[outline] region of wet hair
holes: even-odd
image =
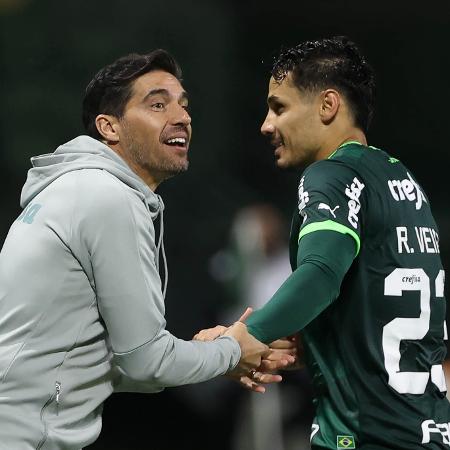
[[[123,117],[126,105],[132,95],[133,82],[142,75],[155,70],[162,70],[171,74],[181,81],[182,72],[180,67],[171,54],[164,50],[159,49],[146,54],[139,54],[133,53],[118,59],[100,70],[89,83],[86,89],[82,107],[82,119],[87,134],[93,138],[101,140],[101,136],[97,129],[95,121],[98,114],[108,114],[119,118]]]
[[[330,38],[304,42],[294,47],[283,50],[274,61],[272,69],[272,76],[278,82],[283,81],[291,72],[294,84],[300,91],[313,92],[329,88],[333,88],[342,93],[347,100],[354,117],[355,125],[366,133],[373,118],[375,90],[375,79],[373,70],[355,44],[346,37],[339,36]]]

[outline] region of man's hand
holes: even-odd
[[[286,339],[281,339],[269,344],[269,350],[268,354],[264,356],[258,369],[250,371],[248,375],[228,375],[235,381],[245,388],[258,393],[264,393],[265,391],[263,384],[278,383],[282,381],[282,376],[273,372],[282,369],[286,369],[296,364],[297,360],[297,344],[294,340]]]
[[[261,364],[262,357],[269,354],[269,349],[267,345],[263,344],[255,338],[248,332],[245,324],[238,321],[228,328],[224,335],[234,337],[238,342],[241,348],[241,358],[237,366],[232,372],[234,374],[246,375],[253,369],[257,369]]]
[[[227,327],[219,325],[217,327],[202,330],[193,337],[193,340],[206,341],[211,341],[221,336],[227,331],[228,327]]]
[[[217,325],[216,327],[202,330],[193,337],[193,340],[206,341],[211,341],[223,335],[227,331],[228,327]],[[245,323],[245,321],[253,311],[251,307],[247,307],[245,311],[237,321]]]
[[[274,341],[268,347],[258,341],[247,332],[244,322],[252,312],[252,308],[247,308],[244,313],[232,327],[227,327],[219,325],[213,328],[202,330],[195,335],[193,339],[203,341],[211,341],[223,335],[231,335],[237,339],[241,347],[241,359],[238,365],[234,370],[227,374],[227,376],[240,384],[245,388],[260,393],[266,392],[263,384],[276,383],[282,381],[282,376],[274,373],[276,371],[282,369],[295,369],[301,367],[298,349],[301,345],[301,341],[298,335]],[[258,357],[260,362],[259,366],[254,366],[258,361]],[[263,352],[258,354],[258,347],[260,352],[265,349]],[[247,339],[246,343],[243,339]]]
[[[259,393],[265,393],[265,388],[262,384],[277,383],[282,381],[282,376],[277,374],[265,373],[256,371],[251,373],[248,375],[239,375],[231,373],[226,376],[236,382],[246,389]]]
[[[294,361],[282,369],[286,370],[297,370],[303,368],[305,364],[304,359],[304,350],[302,341],[300,333],[295,333],[297,334],[281,339],[277,340],[268,345],[272,351],[281,354],[291,355],[294,357]]]

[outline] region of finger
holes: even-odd
[[[262,361],[274,363],[282,363],[283,361],[287,363],[287,364],[291,364],[295,362],[298,358],[294,355],[288,355],[284,354],[276,355],[270,354],[263,358],[262,357]]]
[[[260,385],[250,378],[250,377],[246,376],[242,376],[239,380],[239,383],[245,388],[254,392],[260,393],[264,393],[265,391],[265,387]]]
[[[269,344],[270,348],[277,349],[295,349],[297,345],[295,341],[293,341],[285,339],[279,339]]]
[[[270,349],[270,352],[265,359],[274,360],[284,359],[288,359],[289,360],[293,358],[295,359],[297,357],[297,353],[298,353],[295,349],[283,350],[276,350]]]
[[[273,383],[278,383],[282,381],[282,376],[277,374],[266,373],[260,372],[256,372],[253,376],[253,381],[260,383],[268,384]]]
[[[245,311],[238,320],[238,322],[240,322],[245,323],[246,319],[252,314],[253,310],[251,307],[247,307],[247,309]]]
[[[194,336],[195,341],[196,340],[205,341],[209,341],[213,340],[222,335],[227,329],[226,327],[218,325],[219,326],[214,327],[214,328],[202,330]]]
[[[273,361],[272,360],[264,359],[261,362],[259,369],[264,372],[268,371],[272,371],[285,368],[290,366],[296,363],[297,360],[294,358],[290,359],[281,359]]]

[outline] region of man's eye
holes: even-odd
[[[151,107],[156,110],[160,110],[164,109],[164,104],[160,102],[159,102],[152,104]]]
[[[274,114],[279,115],[283,113],[284,109],[283,105],[277,104],[273,107]]]

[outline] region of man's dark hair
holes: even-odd
[[[132,94],[132,85],[135,79],[146,73],[157,70],[162,70],[171,74],[180,80],[182,75],[181,68],[173,57],[165,50],[159,49],[144,55],[133,53],[120,58],[111,64],[103,68],[98,72],[87,86],[83,100],[82,115],[83,124],[88,135],[101,141],[102,137],[98,131],[95,122],[97,115],[102,114],[108,114],[120,118],[123,116],[126,105]]]
[[[375,89],[375,79],[373,70],[362,55],[356,45],[346,37],[341,36],[324,39],[304,42],[287,50],[283,50],[275,60],[272,69],[272,76],[277,82],[281,82],[288,74],[292,72],[292,79],[296,87],[301,91],[313,92],[321,89],[333,88],[342,92],[350,104],[356,125],[366,133],[373,116]]]

